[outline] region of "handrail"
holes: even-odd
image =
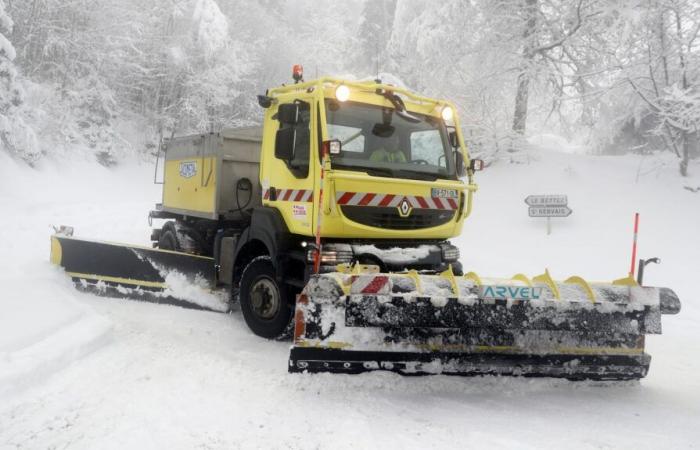
[[[160,156],[162,151],[164,158],[164,167],[165,165],[165,151],[163,151],[163,142],[161,139],[156,155],[156,159],[154,171],[154,176],[153,183],[157,185],[160,184],[164,184],[164,178],[160,183],[157,179],[159,163]]]
[[[311,88],[323,88],[325,84],[336,85],[344,85],[369,92],[375,91],[378,89],[388,90],[393,92],[402,94],[414,101],[424,103],[431,103],[437,105],[448,105],[454,107],[451,102],[444,100],[440,100],[419,95],[405,88],[382,83],[377,83],[373,81],[354,81],[328,77],[322,77],[311,81],[277,87],[270,90],[267,95],[272,96],[276,94],[283,94]]]

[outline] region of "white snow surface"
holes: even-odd
[[[163,293],[164,296],[171,296],[213,310],[224,312],[228,311],[228,299],[225,290],[211,290],[206,280],[196,278],[193,283],[184,275],[176,271],[166,273],[165,280],[166,288]]]
[[[389,264],[401,264],[410,261],[415,261],[427,257],[434,246],[424,245],[418,246],[414,248],[399,248],[397,247],[385,249],[381,249],[373,245],[353,245],[353,250],[356,255],[360,255],[364,254],[375,255],[383,261]]]
[[[37,169],[24,168],[0,152],[0,306],[0,448],[290,448],[294,449],[395,448],[579,448],[614,449],[697,448],[700,437],[700,310],[697,297],[700,208],[700,195],[683,189],[683,185],[700,186],[700,165],[691,165],[692,179],[680,179],[673,160],[653,157],[598,157],[534,150],[529,165],[496,165],[479,174],[473,214],[458,240],[465,268],[486,276],[538,275],[547,266],[557,280],[576,273],[594,281],[623,277],[628,270],[633,212],[641,212],[640,255],[661,257],[662,264],[647,267],[647,284],[672,287],[684,303],[680,316],[663,316],[664,335],[647,337],[647,350],[652,356],[651,374],[639,383],[577,383],[552,379],[409,377],[377,372],[358,376],[287,374],[288,343],[261,340],[248,331],[239,312],[224,314],[96,296],[75,291],[66,276],[48,262],[51,225],[73,225],[77,236],[148,245],[147,211],[160,199],[160,187],[152,185],[153,166],[133,164],[110,170],[83,162],[42,162]],[[567,194],[573,215],[553,221],[552,235],[547,236],[544,219],[529,219],[523,199],[530,194]]]

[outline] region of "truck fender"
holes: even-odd
[[[235,266],[239,266],[241,262],[261,255],[257,254],[253,255],[246,255],[245,252],[246,247],[250,248],[250,244],[260,243],[265,249],[267,253],[270,257],[275,268],[277,270],[278,258],[278,254],[287,247],[290,233],[279,211],[274,208],[264,207],[254,208],[252,215],[251,223],[242,233],[236,244],[234,255]]]

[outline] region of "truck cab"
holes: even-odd
[[[477,188],[472,181],[473,172],[462,139],[453,106],[447,102],[428,99],[399,88],[374,82],[351,82],[344,80],[323,79],[274,89],[260,100],[266,106],[260,178],[264,205],[278,210],[292,233],[313,238],[318,232],[325,242],[346,252],[348,244],[354,258],[373,260],[388,269],[410,268],[435,269],[435,260],[419,262],[421,251],[406,252],[408,259],[402,260],[394,250],[394,258],[387,258],[387,249],[444,244],[445,240],[460,234],[464,220],[471,210],[472,194]],[[450,262],[457,271],[458,260],[449,258],[441,262]]]
[[[305,82],[298,78],[296,84],[274,88],[257,98],[264,111],[263,129],[232,130],[214,134],[177,138],[165,143],[165,170],[163,203],[151,212],[151,218],[172,219],[152,235],[156,247],[214,256],[220,283],[232,286],[232,296],[239,299],[248,324],[255,333],[268,337],[279,335],[290,320],[295,297],[313,273],[334,271],[339,264],[374,264],[384,271],[420,270],[437,272],[449,268],[460,274],[459,252],[447,239],[459,235],[472,206],[474,171],[480,168],[479,160],[470,161],[452,103],[428,98],[379,81],[354,81],[326,78]]]

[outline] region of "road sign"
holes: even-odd
[[[529,206],[528,211],[530,217],[545,217],[547,220],[547,235],[551,234],[551,217],[568,217],[573,212],[568,206],[568,199],[566,195],[530,195],[525,199],[525,203]]]
[[[573,212],[570,208],[566,206],[530,206],[529,209],[529,217],[567,217]]]
[[[566,195],[529,195],[525,200],[526,204],[532,207],[538,206],[565,206],[569,203]]]

